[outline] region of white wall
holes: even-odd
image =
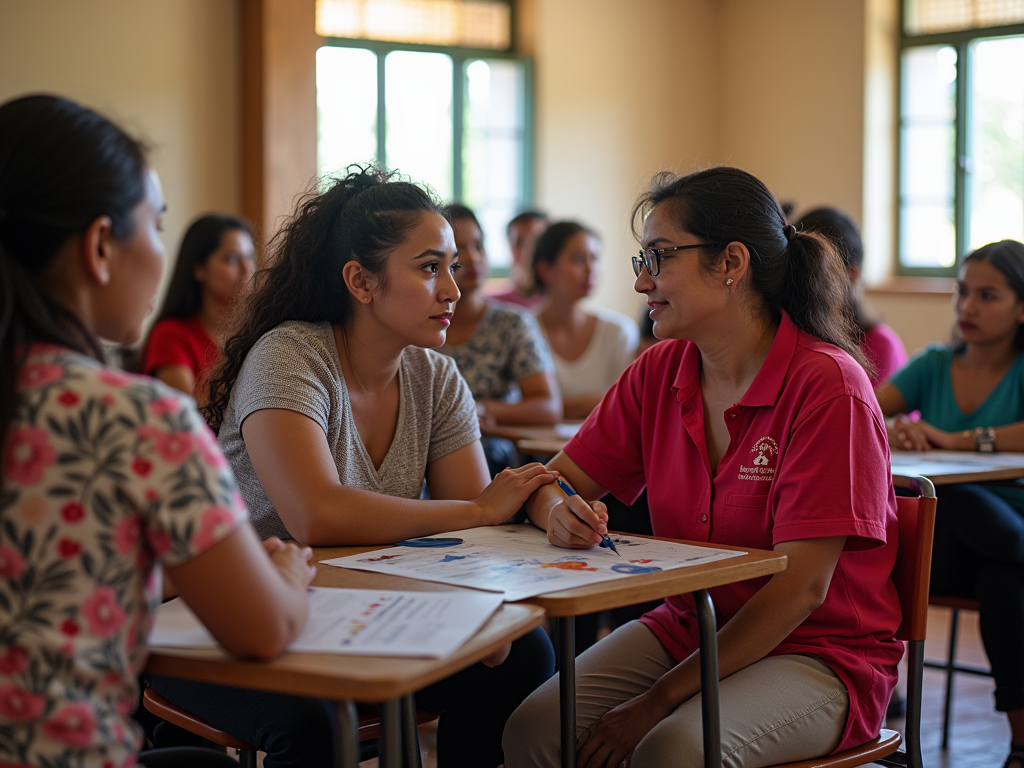
[[[0,0],[0,102],[29,92],[48,92],[67,96],[108,115],[152,146],[151,161],[161,177],[168,206],[164,238],[169,254],[175,255],[185,227],[196,215],[210,210],[237,212],[240,204],[239,115],[240,110],[238,15],[238,0]]]

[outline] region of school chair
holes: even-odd
[[[200,718],[173,704],[151,687],[147,686],[143,694],[143,704],[148,711],[166,721],[178,726],[215,744],[236,750],[239,758],[240,768],[257,768],[257,747],[236,738]],[[360,744],[360,761],[376,758],[376,742],[380,734],[381,721],[374,707],[372,711],[360,711],[357,733]],[[437,719],[436,715],[421,710],[415,713],[417,726]],[[419,766],[409,766],[406,768],[419,768]]]
[[[873,763],[895,767],[923,768],[920,735],[924,643],[926,632],[932,546],[935,519],[936,497],[933,484],[925,477],[907,478],[894,476],[894,485],[909,488],[920,495],[913,497],[896,497],[899,531],[899,542],[896,561],[892,575],[897,591],[902,611],[902,622],[896,633],[896,639],[908,642],[908,688],[905,738],[906,752],[898,751],[902,740],[899,732],[883,729],[878,737],[859,747],[825,757],[777,766],[773,768],[852,768]]]
[[[961,610],[979,611],[979,604],[975,599],[933,594],[929,597],[929,605],[950,608],[952,612],[948,645],[947,657],[945,661],[924,660],[924,667],[942,670],[946,673],[943,707],[943,718],[941,748],[946,750],[948,746],[952,704],[954,673],[963,673],[991,677],[991,670],[987,668],[956,662],[956,652],[959,624],[959,614]]]

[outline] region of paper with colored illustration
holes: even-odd
[[[322,561],[332,566],[397,575],[501,593],[505,600],[514,601],[541,594],[639,574],[703,564],[746,554],[742,552],[681,544],[625,535],[611,534],[621,557],[605,549],[571,550],[552,546],[539,529],[527,524],[476,528],[402,542],[392,548]]]
[[[416,592],[323,588],[309,588],[310,610],[308,622],[302,633],[289,647],[289,651],[336,654],[438,658],[454,651],[473,635],[502,603],[502,596],[480,592]],[[216,642],[183,601],[177,599],[161,606],[149,638],[150,645],[168,647],[215,648]]]

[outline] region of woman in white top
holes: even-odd
[[[545,296],[545,301],[537,316],[554,360],[558,384],[562,394],[565,418],[581,419],[587,416],[635,356],[639,335],[636,323],[626,315],[606,309],[584,307],[583,302],[593,291],[599,275],[598,257],[600,244],[596,233],[577,223],[566,221],[552,224],[538,240],[535,246],[533,264],[536,283]]]

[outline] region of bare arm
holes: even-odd
[[[883,415],[888,418],[901,414],[906,413],[907,408],[907,404],[900,390],[890,383],[885,383],[876,390],[876,396]]]
[[[195,377],[192,371],[189,367],[181,365],[166,365],[154,369],[153,376],[171,387],[193,397],[196,382]]]
[[[298,541],[311,546],[329,546],[391,543],[402,539],[503,522],[515,512],[530,493],[540,485],[555,479],[539,464],[501,473],[487,490],[473,499],[435,500],[403,499],[342,485],[324,432],[312,419],[292,411],[280,409],[266,409],[254,412],[242,423],[242,435],[254,469],[265,493],[290,534]],[[438,471],[428,470],[428,481],[441,482]]]
[[[251,526],[247,523],[240,526],[226,538],[194,558],[168,571],[168,575],[184,600],[225,649],[237,656],[268,659],[280,654],[303,628],[308,616],[308,600],[306,589],[315,574],[315,568],[309,565],[311,551],[273,538],[262,545]]]
[[[538,373],[526,377],[518,382],[522,397],[521,402],[513,403],[489,399],[482,401],[486,406],[487,414],[500,424],[554,424],[561,420],[563,414],[562,403],[556,380],[551,374]]]

